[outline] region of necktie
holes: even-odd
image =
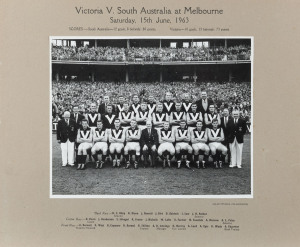
[[[148,133],[149,131],[149,136],[151,136],[151,130],[149,128]]]
[[[66,121],[67,125],[69,125],[69,120],[67,118]]]
[[[225,117],[225,128],[227,124],[227,117]]]
[[[76,122],[77,123],[78,118],[78,114],[76,112],[76,118],[75,116]]]

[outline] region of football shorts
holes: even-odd
[[[96,143],[95,143],[92,149],[92,151],[96,151],[95,152],[102,150],[107,150],[108,148],[108,144],[105,142],[98,142]]]
[[[158,148],[158,153],[162,153],[166,151],[169,151],[171,153],[175,153],[175,149],[173,144],[168,142],[160,144],[160,146]]]
[[[189,143],[185,142],[180,142],[176,143],[176,146],[174,147],[178,148],[178,147],[182,150],[188,150],[189,146],[190,147]]]

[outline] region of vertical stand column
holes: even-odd
[[[127,39],[127,49],[131,48],[130,47],[130,41],[131,40]]]
[[[164,81],[163,80],[163,76],[162,65],[160,65],[160,82]]]
[[[232,74],[232,69],[230,69],[229,72],[229,82],[231,82],[233,77]]]
[[[128,82],[129,82],[129,69],[127,65],[126,68],[126,74],[125,81]]]

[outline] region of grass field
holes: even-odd
[[[214,169],[212,165],[208,166],[207,169],[195,169],[192,170],[186,169],[183,164],[181,169],[176,169],[176,165],[174,162],[172,168],[167,168],[163,169],[160,165],[156,168],[145,168],[141,167],[137,169],[112,168],[111,164],[107,164],[101,169],[95,169],[95,162],[88,163],[85,170],[76,170],[76,166],[72,167],[61,167],[61,158],[60,147],[56,140],[56,136],[53,134],[52,153],[52,191],[53,195],[247,195],[251,194],[251,147],[250,143],[251,139],[251,135],[246,135],[243,151],[242,169],[233,168],[229,168],[227,163],[223,169]]]

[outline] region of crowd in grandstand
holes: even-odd
[[[211,48],[203,47],[171,48],[167,47],[162,48],[154,47],[132,47],[128,48],[110,47],[90,47],[86,46],[82,47],[56,46],[52,46],[52,60],[63,60],[86,61],[106,61],[119,62],[154,61],[215,61],[238,60],[250,60],[251,52],[251,46],[240,45],[239,46],[227,47],[209,47]]]
[[[157,82],[153,83],[117,82],[82,82],[52,81],[52,88],[53,104],[56,109],[57,115],[60,118],[65,110],[71,111],[73,106],[75,105],[79,106],[81,112],[88,112],[90,104],[94,102],[99,106],[103,101],[103,95],[109,95],[111,103],[115,104],[118,103],[118,96],[122,95],[130,103],[132,102],[132,98],[135,94],[139,95],[140,101],[148,101],[149,94],[153,96],[156,102],[163,101],[166,92],[171,92],[173,96],[173,101],[181,101],[184,95],[189,94],[191,103],[197,101],[201,96],[201,90],[205,89],[209,96],[213,101],[216,107],[216,111],[221,112],[225,107],[232,111],[232,109],[236,107],[247,112],[250,117],[251,115],[251,87],[249,82],[241,82],[237,83],[233,82],[226,82],[222,83],[216,82],[203,82],[200,84],[193,82]]]

